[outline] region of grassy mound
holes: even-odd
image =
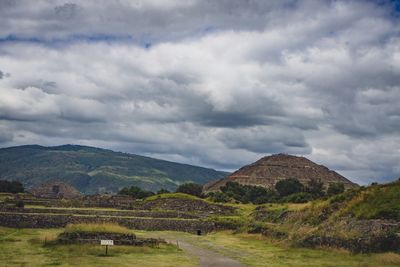
[[[169,198],[182,199],[199,200],[203,200],[202,199],[192,195],[181,193],[163,193],[165,194],[154,195],[149,197],[144,200],[147,201],[151,201],[159,199],[165,199]]]
[[[346,213],[350,214],[354,216],[359,219],[389,219],[400,220],[400,181],[396,181],[396,182],[388,184],[382,185],[377,185],[371,186],[362,191],[347,203],[347,207],[345,209]]]
[[[80,233],[84,232],[95,233],[107,233],[124,234],[133,232],[129,229],[125,227],[121,226],[117,224],[107,223],[83,223],[79,224],[68,224],[65,229],[64,233],[75,233],[79,232]]]

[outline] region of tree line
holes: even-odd
[[[24,187],[21,182],[15,181],[0,180],[0,192],[5,193],[23,193],[24,191]]]
[[[124,187],[121,191],[120,189],[119,194],[124,195],[128,195],[133,197],[137,199],[143,199],[149,197],[153,195],[157,195],[167,193],[173,193],[168,190],[164,189],[161,189],[155,193],[151,191],[144,190],[139,187],[135,186],[130,186],[132,187]],[[179,186],[178,187],[175,192],[178,193],[183,193],[196,196],[199,197],[203,197],[202,192],[202,185],[194,183],[186,183]]]
[[[345,192],[344,184],[340,183],[331,183],[326,190],[326,192],[322,181],[318,179],[311,179],[305,186],[297,178],[288,178],[277,182],[273,188],[267,188],[258,186],[244,185],[234,182],[229,182],[220,188],[220,192],[212,192],[208,194],[208,197],[215,202],[228,202],[233,201],[241,203],[250,203],[257,204],[282,202],[284,203],[288,202],[293,203],[303,203],[327,196],[331,196]]]
[[[311,179],[305,186],[297,178],[288,178],[277,182],[273,188],[267,188],[258,186],[244,185],[234,182],[229,182],[224,186],[221,187],[219,192],[211,192],[207,194],[203,194],[201,185],[193,183],[186,183],[179,186],[178,187],[175,192],[180,193],[184,193],[203,198],[207,198],[215,202],[227,202],[250,203],[257,204],[283,202],[302,203],[327,196],[331,196],[345,192],[344,184],[340,183],[331,183],[326,190],[322,181],[318,179]],[[136,186],[124,187],[118,194],[129,195],[138,199],[143,199],[156,194],[171,193],[170,191],[163,189],[160,190],[156,193],[144,190]]]

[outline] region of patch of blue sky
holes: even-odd
[[[96,43],[96,42],[115,43],[128,43],[137,45],[148,49],[152,46],[153,42],[146,40],[137,39],[130,35],[123,35],[101,34],[75,34],[62,37],[47,38],[43,37],[25,37],[12,34],[0,38],[0,44],[17,43],[34,43],[52,47],[53,46],[57,46],[68,45],[81,42]]]

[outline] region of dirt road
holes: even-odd
[[[241,263],[233,259],[227,257],[223,255],[210,250],[198,247],[192,244],[187,243],[181,240],[168,240],[169,242],[174,243],[177,241],[180,248],[190,255],[198,257],[200,262],[200,267],[245,267]]]

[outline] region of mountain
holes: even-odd
[[[217,181],[211,181],[204,186],[204,191],[208,192],[217,191],[228,182],[237,182],[244,185],[253,185],[267,187],[272,187],[280,180],[291,178],[297,178],[301,183],[306,184],[311,178],[320,179],[326,185],[332,183],[343,183],[347,189],[348,188],[358,186],[334,171],[330,170],[326,167],[315,163],[304,157],[300,157],[284,154],[276,154],[270,156],[264,157],[257,161],[249,165],[243,167],[226,177]]]
[[[17,180],[23,183],[28,188],[42,183],[49,180],[56,180],[69,183],[78,189],[81,193],[91,194],[99,192],[116,192],[123,187],[135,185],[147,190],[156,191],[162,188],[173,190],[180,184],[187,182],[193,182],[201,184],[226,176],[228,173],[218,171],[211,169],[166,161],[138,155],[124,153],[93,147],[74,145],[66,145],[51,147],[45,147],[37,145],[22,146],[5,148],[0,148],[0,179]]]

